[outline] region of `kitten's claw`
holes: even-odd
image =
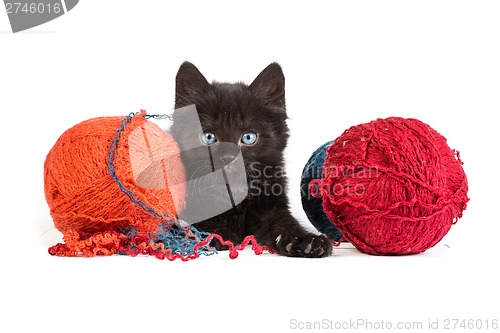
[[[308,255],[311,252],[312,248],[312,240],[311,243],[307,244],[303,249],[304,254]]]
[[[323,257],[330,256],[332,252],[332,245],[330,240],[324,235],[319,235],[309,234],[301,238],[295,237],[290,240],[288,240],[280,234],[277,239],[276,246],[279,253],[286,256],[299,257],[319,258]]]
[[[281,241],[282,235],[280,234],[276,237],[275,244],[276,242],[276,246],[278,246],[279,242]]]

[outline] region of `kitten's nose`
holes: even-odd
[[[232,154],[224,154],[219,157],[221,161],[225,164],[228,164],[235,160],[236,158],[237,157]]]

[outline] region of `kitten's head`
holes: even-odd
[[[225,83],[215,82],[209,83],[196,67],[188,62],[184,62],[181,66],[176,77],[176,94],[174,120],[171,131],[180,146],[188,178],[203,168],[210,169],[202,164],[209,161],[198,154],[196,149],[189,149],[196,144],[201,147],[210,147],[212,156],[212,162],[219,166],[231,163],[237,157],[240,151],[243,158],[247,173],[250,178],[265,167],[272,168],[281,167],[283,163],[283,151],[286,146],[288,135],[286,108],[285,103],[284,76],[280,65],[273,63],[266,67],[255,79],[250,85],[242,83]],[[196,107],[202,129],[197,131],[190,121],[182,108],[193,103]],[[233,143],[227,146],[223,143]]]

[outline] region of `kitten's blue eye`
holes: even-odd
[[[217,139],[215,134],[210,132],[205,132],[200,134],[200,138],[201,142],[205,145],[209,145],[213,144],[217,142]]]
[[[247,132],[243,134],[241,138],[241,143],[245,144],[246,145],[250,145],[254,144],[257,140],[258,136],[256,133],[252,132]]]

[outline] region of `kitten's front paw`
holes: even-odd
[[[281,233],[276,239],[276,248],[279,254],[287,256],[297,257],[320,258],[330,256],[332,253],[332,245],[330,240],[324,235],[319,235],[309,234],[300,238],[301,237],[284,237]]]

